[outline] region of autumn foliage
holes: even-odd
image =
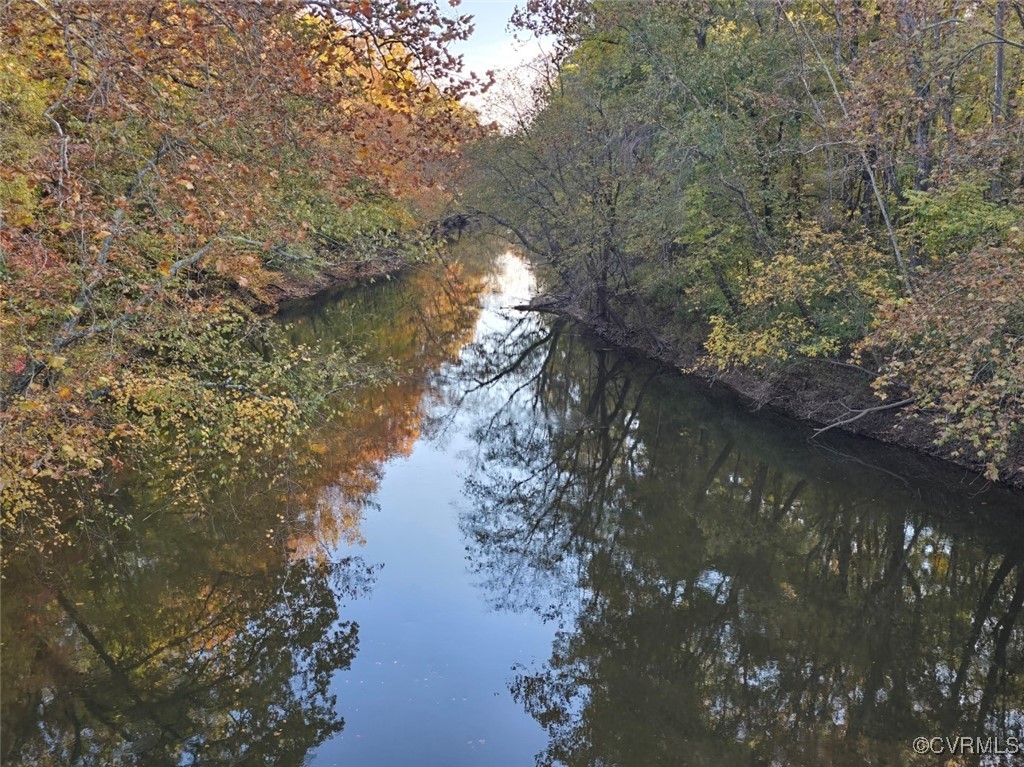
[[[989,477],[999,478],[998,468],[1021,457],[1012,453],[1024,415],[1024,270],[1021,263],[1022,242],[1018,236],[1011,247],[979,247],[943,269],[921,273],[919,289],[912,298],[887,302],[879,310],[875,328],[861,348],[884,350],[886,359],[881,375],[873,384],[884,399],[911,381],[917,408],[931,415],[940,428],[939,439],[954,446],[953,450],[990,465]],[[1011,471],[1024,471],[1024,466],[1013,465]]]
[[[459,63],[447,46],[468,34],[469,17],[444,14],[432,0],[344,2],[57,2],[24,0],[0,8],[0,302],[0,436],[4,444],[0,497],[7,542],[61,538],[69,514],[102,475],[148,443],[183,444],[204,431],[207,450],[227,455],[273,453],[287,443],[289,431],[332,388],[331,377],[353,373],[351,356],[340,351],[314,363],[310,353],[277,350],[251,307],[269,301],[268,290],[323,269],[378,260],[391,265],[426,255],[430,247],[418,233],[419,223],[446,197],[446,173],[475,124],[457,101],[475,82],[455,75]]]
[[[530,0],[516,17],[521,26],[556,36],[556,53],[530,91],[538,100],[520,111],[506,135],[481,148],[474,204],[549,267],[554,292],[571,311],[668,358],[677,353],[710,376],[735,373],[744,380],[791,381],[790,390],[814,387],[811,371],[831,371],[810,416],[833,425],[884,412],[903,423],[889,432],[957,459],[993,478],[1024,482],[1020,350],[1024,338],[1021,228],[1024,224],[1024,4],[1016,0],[749,0],[643,0],[631,3]],[[767,382],[758,395],[763,403],[773,396]]]

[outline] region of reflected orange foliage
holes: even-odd
[[[342,543],[351,544],[363,541],[359,528],[367,504],[378,487],[384,465],[395,457],[410,455],[419,437],[432,394],[430,376],[444,365],[455,361],[462,347],[471,340],[478,309],[476,299],[485,286],[484,275],[470,273],[457,262],[446,267],[443,279],[421,272],[409,276],[397,289],[404,298],[397,313],[373,328],[367,340],[379,358],[391,358],[400,372],[398,379],[381,387],[367,387],[356,393],[349,408],[337,419],[314,434],[306,449],[319,456],[319,465],[305,482],[306,488],[296,500],[302,516],[287,544],[297,558],[311,556]]]

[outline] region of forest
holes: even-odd
[[[851,765],[1015,765],[1024,741],[1024,0],[524,0],[504,2],[505,43],[493,44],[494,0],[0,0],[0,761],[5,765],[466,765]],[[547,52],[498,71],[473,71],[473,39],[506,54],[513,39],[540,41]],[[957,734],[988,751],[953,752]]]
[[[1024,483],[1024,234],[1024,4],[1016,0],[647,0],[629,3],[531,0],[513,14],[511,28],[553,40],[553,53],[534,67],[508,125],[488,124],[463,98],[490,87],[494,76],[464,72],[452,46],[471,36],[473,17],[426,0],[247,3],[24,1],[2,4],[0,192],[0,404],[2,528],[8,548],[67,542],[67,524],[111,475],[159,456],[181,498],[194,491],[197,454],[216,464],[214,480],[245,466],[269,474],[298,431],[354,383],[387,379],[386,364],[363,363],[359,349],[285,348],[269,333],[267,316],[280,302],[346,279],[371,280],[440,256],[436,222],[453,213],[473,217],[526,250],[543,276],[546,295],[534,304],[574,317],[614,340],[828,429],[858,430],[939,455],[1011,484]]]
[[[631,3],[530,0],[516,21],[557,40],[555,57],[523,80],[532,92],[511,115],[509,129],[474,146],[467,204],[507,231],[554,276],[543,306],[582,319],[610,338],[827,428],[855,429],[941,455],[984,472],[989,479],[1019,482],[1024,478],[1024,235],[1024,3],[1008,0],[658,0]]]
[[[385,366],[362,364],[359,350],[288,348],[271,337],[265,314],[284,298],[304,295],[340,279],[372,279],[437,255],[425,225],[443,205],[460,144],[476,131],[476,119],[458,100],[482,84],[461,73],[449,44],[470,34],[469,17],[445,14],[430,0],[360,2],[40,2],[0,3],[0,303],[0,438],[3,442],[0,529],[7,549],[45,548],[70,541],[68,519],[95,512],[93,497],[111,473],[158,460],[180,498],[194,492],[196,461],[216,462],[215,479],[241,468],[270,473],[297,430],[353,383],[387,377]]]

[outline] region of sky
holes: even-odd
[[[520,44],[507,28],[508,21],[517,4],[516,0],[465,0],[453,10],[459,13],[473,15],[475,29],[470,39],[457,45],[456,51],[464,56],[464,62],[467,69],[482,74],[489,69],[497,70],[512,67],[543,52],[543,46],[534,38]],[[518,36],[525,37],[521,31]]]
[[[523,0],[464,0],[450,12],[473,15],[474,31],[470,38],[453,46],[453,50],[464,57],[465,72],[473,71],[482,77],[487,70],[494,70],[501,83],[501,70],[510,70],[551,50],[552,40],[535,38],[527,33],[518,30],[519,41],[507,27],[509,19],[518,4],[523,4]],[[502,116],[495,111],[495,105],[485,97],[471,97],[466,101],[480,112],[485,120],[495,119],[504,123]]]

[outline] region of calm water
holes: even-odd
[[[112,497],[111,524],[90,527],[73,553],[47,561],[12,561],[2,590],[3,765],[534,765],[939,765],[951,755],[914,752],[914,738],[980,737],[991,753],[965,756],[957,764],[1022,764],[1012,738],[1024,738],[1024,498],[907,454],[844,437],[809,445],[806,429],[746,409],[655,367],[624,358],[559,321],[511,311],[534,290],[529,269],[511,255],[486,268],[469,252],[443,279],[425,272],[294,307],[283,316],[289,342],[359,344],[367,366],[387,366],[397,377],[391,384],[352,390],[353,409],[316,427],[294,451],[282,482],[241,474],[188,503],[172,503],[159,472],[123,478]],[[133,513],[131,531],[116,524],[117,512]]]

